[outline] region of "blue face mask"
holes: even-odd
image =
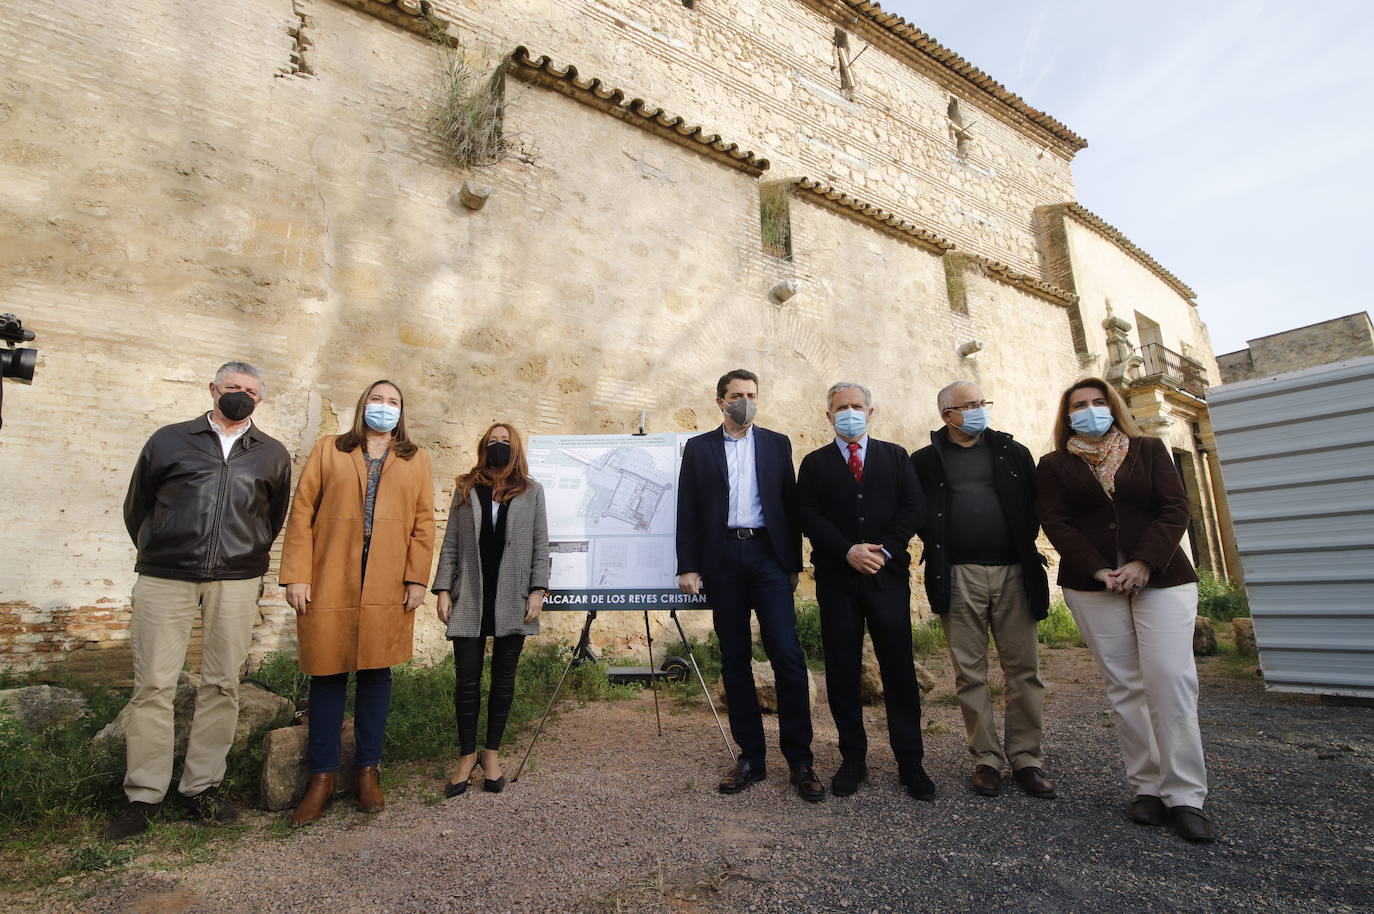
[[[836,430],[842,437],[851,438],[859,438],[866,432],[868,417],[864,410],[853,408],[839,410],[834,417],[834,426]]]
[[[1089,438],[1099,438],[1106,434],[1113,424],[1113,415],[1109,407],[1093,405],[1070,413],[1071,425],[1074,431]]]
[[[390,432],[396,427],[400,419],[401,411],[399,407],[381,403],[366,404],[364,418],[367,425],[374,430],[380,432]]]
[[[987,412],[985,407],[978,407],[974,409],[961,411],[962,420],[961,431],[966,434],[975,437],[981,434],[987,427]]]

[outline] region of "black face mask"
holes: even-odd
[[[217,402],[218,409],[225,418],[235,422],[245,419],[254,411],[256,403],[250,395],[242,391],[234,391],[220,396]]]
[[[487,465],[491,467],[504,467],[509,464],[511,457],[511,447],[508,443],[492,442],[487,445],[486,460]]]

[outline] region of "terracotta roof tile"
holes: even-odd
[[[790,182],[797,193],[826,207],[871,225],[879,230],[899,237],[935,254],[955,254],[977,265],[993,278],[1060,306],[1068,306],[1077,302],[1078,295],[979,254],[959,250],[954,242],[918,226],[885,209],[858,199],[823,182],[801,176]]]
[[[880,26],[912,48],[953,72],[990,97],[1058,138],[1075,151],[1085,148],[1088,144],[1086,140],[1045,112],[1032,106],[981,70],[900,16],[884,11],[879,4],[870,0],[839,0],[870,21]]]
[[[1064,213],[1118,246],[1125,252],[1150,270],[1187,300],[1195,305],[1196,293],[1155,259],[1132,242],[1118,229],[1076,202],[1072,202],[1062,206]]]
[[[556,67],[547,55],[536,58],[523,45],[515,49],[508,58],[510,75],[523,81],[561,92],[578,101],[698,151],[754,176],[760,176],[769,166],[768,160],[723,139],[717,134],[708,134],[700,125],[688,125],[684,118],[672,115],[640,98],[628,99],[622,90],[609,86],[597,78],[583,79],[574,65]]]

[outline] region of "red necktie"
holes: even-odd
[[[859,442],[850,442],[848,445],[849,452],[848,465],[854,477],[856,483],[861,483],[863,472],[863,466],[858,453],[860,446]]]

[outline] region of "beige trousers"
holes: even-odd
[[[1207,793],[1206,771],[1197,713],[1199,685],[1192,648],[1197,602],[1197,585],[1192,583],[1166,588],[1148,587],[1133,596],[1116,593],[1064,589],[1064,597],[1104,677],[1128,780],[1137,795],[1159,796],[1170,807],[1181,805],[1201,808]]]
[[[243,580],[193,582],[140,575],[134,587],[131,632],[135,682],[127,725],[125,793],[131,802],[159,803],[165,795],[171,780],[174,746],[173,703],[195,617],[202,616],[203,646],[201,678],[179,791],[189,797],[219,784],[225,774],[227,753],[232,743],[237,723],[240,673],[250,648],[253,628],[258,618],[261,577]]]
[[[1008,762],[1013,770],[1042,766],[1042,718],[1044,689],[1039,675],[1037,626],[1025,599],[1022,568],[1018,565],[993,566],[957,564],[951,568],[951,597],[949,610],[941,616],[955,670],[957,695],[966,727],[968,747],[976,765],[987,765],[1000,771]],[[991,695],[987,683],[989,631],[995,644],[1006,685],[1004,737],[998,738]]]

